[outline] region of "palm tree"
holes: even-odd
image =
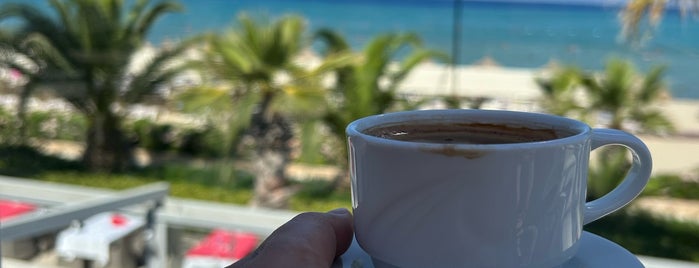
[[[664,67],[654,67],[645,75],[638,74],[631,62],[618,59],[612,59],[607,64],[604,74],[600,76],[589,74],[583,77],[582,83],[591,99],[590,109],[605,113],[611,118],[608,127],[617,129],[628,130],[629,126],[635,125],[639,131],[655,133],[667,133],[674,130],[671,121],[667,118],[654,106],[665,91],[665,86],[663,82]]]
[[[257,22],[242,14],[238,21],[238,27],[224,35],[210,37],[209,69],[213,76],[230,88],[228,96],[238,111],[234,119],[241,121],[236,125],[246,128],[244,134],[251,143],[253,167],[256,176],[253,199],[250,205],[277,208],[288,207],[288,198],[297,190],[290,186],[284,172],[291,159],[291,148],[290,143],[294,135],[292,127],[292,119],[298,116],[323,110],[323,92],[320,79],[321,75],[336,66],[343,64],[349,58],[340,56],[329,59],[315,68],[304,67],[295,59],[307,47],[304,20],[296,16],[285,16],[271,23]]]
[[[40,69],[24,71],[32,79],[22,96],[27,98],[38,85],[48,85],[57,96],[67,101],[88,119],[87,138],[83,161],[89,169],[109,171],[123,170],[131,165],[132,148],[121,127],[126,106],[143,100],[144,96],[155,95],[157,87],[178,74],[185,66],[173,65],[172,59],[182,53],[191,42],[184,42],[175,48],[160,51],[140,73],[129,73],[128,68],[134,54],[145,42],[146,37],[156,20],[164,14],[181,10],[180,6],[174,2],[162,1],[152,3],[148,0],[139,0],[129,5],[120,0],[51,0],[50,4],[53,14],[22,3],[10,3],[0,7],[0,19],[16,18],[25,22],[19,32],[21,39],[19,52],[23,52],[31,58]]]
[[[619,59],[613,59],[608,62],[604,73],[600,74],[581,71],[578,67],[571,66],[555,69],[549,77],[536,79],[543,94],[542,107],[549,113],[565,116],[573,116],[585,121],[589,115],[595,113],[600,117],[605,116],[609,118],[606,127],[627,130],[631,127],[640,132],[659,133],[667,133],[675,130],[671,122],[657,108],[657,102],[666,92],[663,77],[665,68],[660,66],[653,67],[647,74],[639,74],[631,62]]]
[[[377,36],[370,41],[352,64],[339,68],[335,72],[336,82],[328,95],[328,109],[323,120],[335,137],[341,140],[345,140],[345,129],[348,124],[355,120],[369,115],[385,113],[393,109],[407,109],[416,107],[421,101],[411,102],[397,94],[398,86],[418,64],[431,59],[447,60],[445,54],[436,51],[423,48],[419,37],[414,34],[391,33]],[[333,55],[337,53],[351,53],[351,49],[347,42],[337,33],[327,29],[317,31],[316,38],[326,44],[324,55]],[[346,155],[346,148],[337,151],[342,155]],[[338,182],[347,178],[338,178]],[[344,161],[347,157],[340,157]]]
[[[622,26],[622,36],[628,40],[637,41],[650,35],[651,30],[657,26],[661,20],[667,7],[670,2],[678,3],[682,14],[690,12],[695,12],[699,10],[699,0],[681,0],[677,1],[659,0],[629,0],[620,14],[620,19]]]
[[[574,66],[568,66],[560,68],[555,68],[549,77],[543,78],[537,78],[536,81],[543,94],[542,103],[542,107],[549,113],[562,116],[572,116],[584,119],[587,111],[579,99],[580,95],[580,90],[583,73],[580,69]]]
[[[667,133],[673,130],[672,123],[655,108],[657,102],[665,88],[662,79],[664,67],[654,67],[645,75],[639,74],[630,62],[618,59],[613,59],[608,62],[604,73],[598,74],[580,71],[577,67],[567,67],[555,70],[549,78],[536,80],[543,92],[542,106],[550,113],[566,116],[573,116],[583,120],[590,114],[606,115],[610,118],[605,127],[626,130],[630,130],[628,126],[635,126],[636,131],[656,133]],[[606,147],[595,150],[595,163],[589,171],[588,199],[596,199],[607,193],[617,185],[623,179],[626,167],[630,166],[626,150],[618,147]],[[589,98],[584,102],[580,101],[581,96]]]
[[[588,109],[606,114],[610,117],[607,127],[625,130],[630,130],[629,126],[636,126],[636,131],[655,133],[667,133],[675,130],[670,120],[654,107],[665,88],[662,79],[665,67],[654,67],[644,75],[638,74],[631,62],[618,59],[608,61],[605,72],[601,75],[587,74],[582,78],[582,84],[591,100]],[[626,150],[618,147],[600,148],[596,151],[597,159],[597,164],[590,169],[588,197],[592,199],[599,197],[613,189],[623,178],[625,168],[630,166]]]

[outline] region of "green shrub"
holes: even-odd
[[[14,113],[9,110],[5,108],[0,106],[0,141],[3,144],[16,144],[19,140],[19,131],[20,123],[17,117]]]
[[[623,210],[586,225],[586,230],[611,240],[635,254],[645,255],[699,262],[699,223],[683,222],[655,216],[647,212]]]
[[[224,134],[214,126],[208,125],[201,128],[192,128],[189,126],[179,126],[171,124],[160,124],[148,119],[139,119],[126,125],[128,133],[137,140],[139,146],[152,152],[176,152],[185,154],[190,156],[205,157],[221,157],[231,152],[226,152],[224,144]]]
[[[653,177],[647,185],[643,193],[645,195],[667,196],[677,198],[690,199],[699,200],[699,182],[686,180],[683,180],[680,176],[671,174],[666,174]]]
[[[208,125],[202,129],[191,129],[187,130],[182,134],[180,143],[178,149],[179,152],[193,156],[210,157],[221,157],[232,154],[232,152],[226,152],[226,146],[222,146],[225,142],[225,134],[218,129],[210,125]]]
[[[300,124],[301,130],[300,136],[301,146],[301,153],[297,160],[302,163],[313,164],[327,164],[325,157],[321,154],[323,141],[328,139],[330,137],[323,137],[319,122],[315,121],[307,121]]]
[[[139,146],[153,152],[164,152],[175,148],[176,137],[175,136],[175,129],[172,125],[166,124],[159,124],[149,119],[140,119],[126,125],[127,132],[136,139]]]
[[[39,174],[49,171],[63,171],[67,170],[74,171],[83,171],[80,162],[67,160],[56,157],[44,155],[34,148],[29,146],[3,145],[0,148],[0,174],[11,176],[24,177],[32,178]]]
[[[45,140],[48,139],[53,139],[75,141],[84,141],[85,131],[87,128],[87,122],[83,116],[69,112],[53,111],[32,111],[26,115],[25,122],[26,138]],[[13,144],[20,140],[19,137],[20,133],[19,129],[22,124],[16,114],[7,108],[0,107],[0,141],[4,144]]]
[[[58,122],[58,130],[55,139],[64,140],[75,141],[80,142],[85,140],[86,129],[88,128],[87,121],[84,117],[78,114],[70,113],[62,113],[58,115],[59,124]]]
[[[628,159],[626,150],[619,146],[612,147],[606,147],[595,150],[597,157],[593,159],[593,162],[589,170],[588,180],[587,197],[588,200],[594,200],[612,191],[622,180],[630,167],[630,163]]]
[[[50,139],[57,134],[54,133],[57,131],[57,122],[52,117],[50,112],[39,111],[29,113],[26,118],[27,135],[32,138],[45,139]]]

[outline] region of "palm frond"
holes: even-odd
[[[390,83],[388,87],[388,91],[393,91],[397,90],[398,86],[413,69],[419,64],[431,59],[439,59],[443,60],[448,61],[448,55],[439,51],[423,49],[420,49],[415,51],[409,55],[402,61],[398,70],[394,73],[390,75]]]
[[[611,112],[615,109],[626,106],[631,100],[629,99],[634,83],[636,72],[631,63],[618,59],[614,59],[609,61],[605,70],[603,77],[596,78],[592,77],[584,80],[588,89],[593,97],[596,108],[603,109]],[[592,83],[597,81],[599,84]]]
[[[72,76],[79,74],[75,67],[55,45],[49,38],[40,33],[34,33],[27,36],[23,41],[22,45],[29,48],[42,60],[47,61],[51,65],[64,72],[65,72],[65,75]]]
[[[665,87],[663,77],[665,73],[666,67],[664,66],[656,66],[649,71],[644,77],[640,90],[639,94],[638,99],[641,103],[647,103],[653,100],[658,97],[658,96]]]
[[[355,54],[347,52],[344,53],[340,52],[338,53],[330,54],[324,58],[320,65],[312,69],[307,75],[317,77],[327,73],[333,71],[354,65],[358,62],[358,58]]]
[[[25,21],[27,26],[30,26],[34,29],[46,29],[45,32],[53,32],[57,33],[60,32],[53,20],[47,15],[35,7],[31,5],[22,3],[21,4],[15,3],[8,3],[0,6],[0,20],[14,17],[16,18],[20,18]]]
[[[264,28],[260,26],[252,19],[248,15],[243,13],[239,16],[238,23],[240,28],[237,30],[240,34],[239,38],[239,42],[245,43],[254,55],[265,55],[265,52],[268,48],[263,42],[264,39],[269,39],[270,34],[268,28]]]
[[[583,117],[585,108],[580,104],[576,95],[580,86],[587,83],[590,87],[594,87],[598,93],[597,79],[590,77],[584,82],[583,73],[577,67],[571,66],[566,66],[554,70],[550,77],[544,78],[537,78],[536,81],[543,93],[543,107],[550,113],[565,116],[569,116],[575,113],[582,113],[578,115]]]
[[[639,74],[629,60],[613,59],[608,62],[603,77],[587,74],[583,77],[582,84],[586,89],[588,94],[592,99],[589,109],[599,112],[607,113],[612,117],[608,127],[621,129],[633,125],[640,127],[640,131],[668,133],[673,130],[672,123],[668,120],[658,111],[652,108],[654,103],[658,98],[664,87],[663,79],[664,67],[655,67],[645,75]]]
[[[110,14],[110,21],[117,22],[117,24],[120,24],[122,19],[123,5],[123,0],[109,0],[108,6],[108,10]]]
[[[135,37],[139,37],[140,39],[146,36],[148,30],[151,29],[156,19],[167,13],[179,12],[183,10],[182,6],[176,3],[172,2],[160,2],[145,12],[138,21],[136,25]]]
[[[134,75],[131,83],[127,85],[126,90],[123,95],[122,102],[131,103],[138,101],[143,96],[152,94],[158,86],[170,81],[187,70],[194,69],[189,60],[181,57],[184,52],[201,42],[201,37],[194,37],[179,43],[176,47],[169,49],[161,49],[158,53],[148,64],[144,70]]]
[[[223,72],[231,78],[241,78],[252,75],[262,65],[259,58],[254,56],[254,52],[250,47],[240,43],[239,42],[236,36],[227,36],[226,39],[217,39],[213,41],[212,46],[213,52],[219,54],[212,56],[220,58],[222,65],[217,69],[212,69],[218,72]]]
[[[620,12],[620,18],[622,26],[622,36],[628,41],[640,41],[642,35],[649,35],[653,29],[658,25],[664,13],[667,4],[667,0],[632,0],[627,2],[627,4],[624,9]]]
[[[51,6],[56,13],[58,13],[58,17],[62,25],[68,30],[74,26],[76,21],[74,17],[71,13],[68,6],[62,1],[56,0],[50,0],[49,2]]]
[[[180,93],[175,96],[175,100],[180,104],[179,106],[181,111],[187,113],[210,113],[216,111],[225,111],[231,109],[232,103],[230,93],[227,89],[201,86],[189,89]]]
[[[135,0],[124,22],[124,32],[122,38],[128,38],[135,35],[140,27],[140,23],[141,19],[145,12],[144,11],[147,6],[148,6],[149,0]]]
[[[319,40],[325,43],[326,47],[322,53],[325,57],[337,53],[349,51],[350,47],[346,40],[338,33],[328,28],[323,28],[318,30],[317,30],[313,37],[314,40]]]
[[[646,107],[638,107],[632,111],[630,116],[633,121],[638,123],[641,127],[641,131],[648,133],[659,134],[667,134],[675,132],[675,127],[671,120],[659,111],[654,109],[650,109]]]

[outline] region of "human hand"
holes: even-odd
[[[244,258],[226,268],[261,267],[294,267],[327,268],[331,266],[335,257],[339,256],[345,252],[351,244],[353,236],[352,216],[347,209],[341,208],[325,213],[311,212],[301,213],[274,231],[259,247]]]

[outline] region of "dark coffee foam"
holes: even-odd
[[[376,127],[365,130],[366,134],[382,138],[405,141],[446,144],[504,144],[534,142],[550,140],[561,138],[554,129],[537,129],[520,126],[513,126],[502,124],[466,123],[456,123],[452,124],[438,123],[412,123],[410,124],[400,124]]]

